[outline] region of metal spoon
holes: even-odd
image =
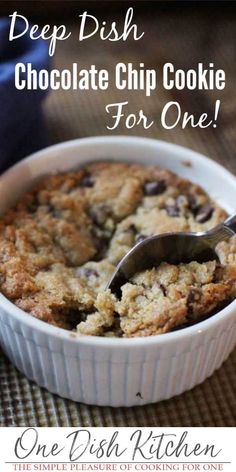
[[[126,282],[136,273],[157,266],[162,262],[167,262],[173,264],[177,264],[181,262],[188,262],[195,261],[202,262],[217,259],[218,257],[215,251],[215,247],[219,242],[228,240],[236,231],[236,213],[229,217],[221,224],[206,232],[199,232],[193,233],[189,232],[175,233],[169,233],[148,237],[136,245],[125,255],[117,266],[107,286],[114,292],[118,292],[122,284]]]

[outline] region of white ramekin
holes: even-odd
[[[3,350],[20,371],[24,372],[26,376],[52,392],[73,400],[96,405],[125,406],[140,405],[169,398],[195,386],[212,374],[228,356],[236,343],[236,300],[214,316],[194,326],[163,335],[132,339],[114,339],[94,337],[77,337],[68,331],[54,327],[32,317],[18,308],[0,294],[0,342]],[[42,175],[70,170],[90,161],[105,159],[114,159],[147,164],[156,164],[172,170],[178,174],[198,183],[229,212],[235,211],[236,191],[236,178],[222,167],[201,155],[188,149],[160,141],[134,137],[112,136],[114,137],[97,137],[74,140],[48,148],[35,154],[16,165],[0,177],[0,209],[1,213],[19,197],[37,179]]]

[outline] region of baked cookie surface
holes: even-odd
[[[229,242],[220,243],[217,248],[220,262],[212,261],[201,264],[194,262],[174,266],[164,263],[158,267],[136,275],[122,287],[122,294],[120,300],[104,289],[116,265],[132,246],[146,237],[166,232],[208,230],[224,220],[226,215],[200,187],[173,174],[169,171],[153,167],[115,162],[91,163],[78,171],[44,178],[28,193],[24,195],[14,208],[7,211],[0,221],[0,291],[20,308],[42,320],[63,328],[76,330],[80,335],[121,336],[127,337],[153,335],[166,332],[199,319],[210,314],[235,298],[236,266],[236,236]]]

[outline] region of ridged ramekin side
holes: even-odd
[[[235,314],[222,321],[220,326],[213,326],[210,330],[202,331],[199,336],[185,336],[180,344],[172,343],[158,343],[150,345],[148,341],[137,349],[133,344],[124,348],[121,341],[120,348],[114,350],[112,346],[97,345],[76,342],[57,336],[40,332],[14,318],[11,313],[1,308],[0,313],[0,341],[5,352],[11,360],[25,375],[50,391],[63,397],[89,404],[116,406],[127,406],[140,405],[166,399],[179,394],[202,382],[218,368],[231,352],[236,342],[236,323]]]

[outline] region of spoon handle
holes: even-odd
[[[232,230],[236,233],[236,213],[234,213],[234,214],[230,216],[224,221],[223,225],[226,226]]]

